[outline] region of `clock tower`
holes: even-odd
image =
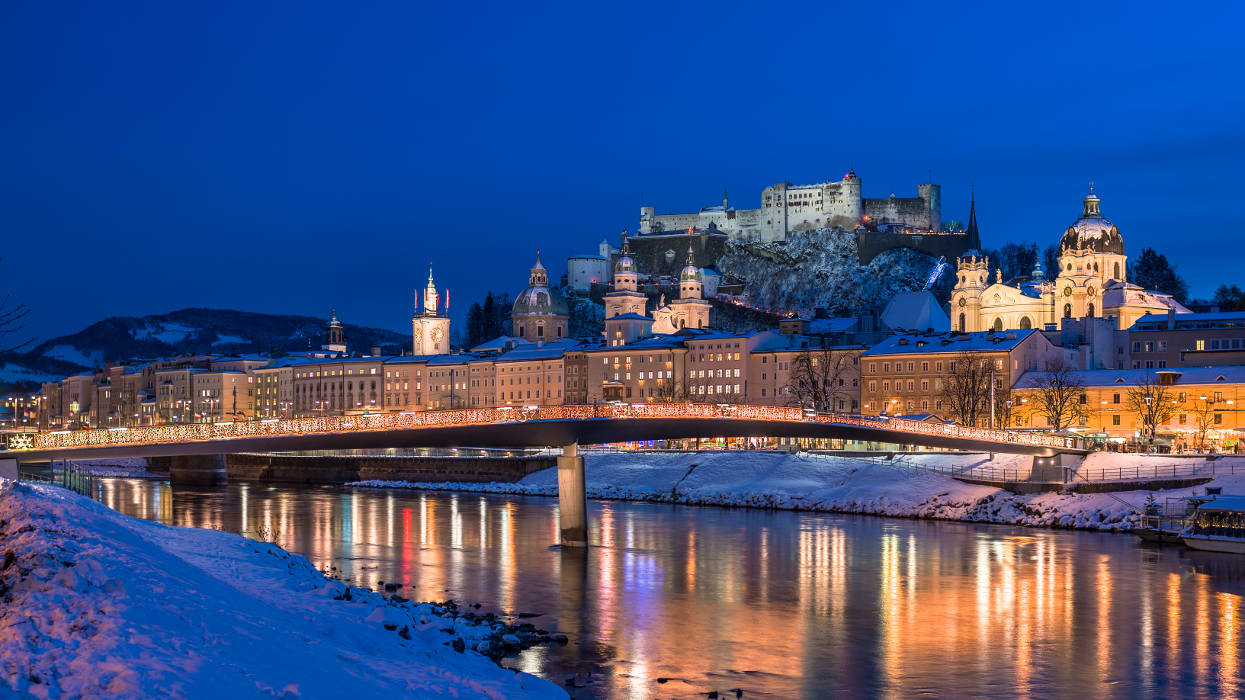
[[[419,311],[417,297],[415,313],[412,318],[413,355],[426,355],[449,354],[449,341],[450,319],[448,313],[448,300],[443,312],[439,307],[439,296],[434,284],[432,273],[430,268],[428,282],[424,292],[423,312]]]

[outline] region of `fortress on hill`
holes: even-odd
[[[699,212],[682,214],[657,214],[653,206],[641,207],[640,235],[696,229],[715,229],[738,241],[772,242],[785,240],[790,232],[835,227],[850,231],[860,229],[879,232],[918,233],[940,232],[942,226],[940,186],[936,184],[919,184],[916,198],[901,198],[892,193],[888,198],[870,199],[862,197],[862,181],[852,170],[839,181],[804,185],[778,183],[764,189],[761,196],[761,207],[757,209],[732,209],[724,192],[722,206],[703,207]]]

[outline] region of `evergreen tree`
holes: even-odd
[[[1245,291],[1233,283],[1232,285],[1221,285],[1215,292],[1212,302],[1219,307],[1220,311],[1245,311]]]
[[[474,347],[488,340],[485,336],[485,326],[483,309],[478,301],[470,306],[466,321],[466,344],[468,348]]]
[[[495,338],[501,335],[500,326],[496,323],[497,313],[497,305],[491,290],[486,295],[482,308],[482,334],[485,340]]]
[[[1045,277],[1052,280],[1058,276],[1060,270],[1058,263],[1059,250],[1057,245],[1052,244],[1043,251],[1042,257],[1042,261]]]
[[[1170,264],[1165,255],[1161,254],[1150,248],[1145,248],[1134,264],[1130,266],[1129,275],[1129,281],[1146,289],[1170,294],[1176,301],[1181,302],[1186,301],[1188,294],[1188,287],[1184,280],[1178,275],[1174,266]]]

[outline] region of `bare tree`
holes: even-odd
[[[1006,373],[996,373],[996,386],[994,394],[996,423],[995,427],[1007,429],[1011,427],[1015,416],[1015,409],[1010,381],[1005,377],[1001,376]]]
[[[11,294],[6,294],[0,302],[0,355],[21,351],[33,343],[34,339],[28,336],[23,340],[21,336],[25,335],[24,319],[32,312],[32,308],[12,298]]]
[[[837,410],[838,401],[848,402],[852,394],[850,390],[852,380],[858,371],[858,355],[854,352],[824,348],[804,350],[791,361],[790,377],[788,385],[788,394],[792,397],[791,402],[820,411]]]
[[[1157,427],[1171,420],[1178,408],[1168,385],[1162,384],[1160,378],[1154,375],[1146,375],[1133,386],[1128,389],[1125,402],[1129,410],[1138,416],[1143,429],[1143,435],[1153,441]]]
[[[1088,411],[1083,401],[1084,383],[1069,364],[1061,359],[1048,362],[1044,371],[1027,386],[1034,390],[1032,412],[1045,417],[1051,428],[1058,431],[1076,423],[1081,423],[1088,420]]]
[[[948,407],[952,417],[964,426],[978,426],[988,417],[990,408],[990,385],[993,363],[993,359],[981,353],[961,352],[948,363],[948,371],[943,379],[941,395]]]
[[[685,383],[681,377],[675,377],[673,372],[668,372],[671,376],[661,379],[655,380],[653,401],[659,403],[679,403],[689,401],[691,398]]]
[[[1214,409],[1214,402],[1202,396],[1199,400],[1192,401],[1190,410],[1194,416],[1197,429],[1199,450],[1205,450],[1207,436],[1214,423],[1215,412]]]

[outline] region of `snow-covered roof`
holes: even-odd
[[[1175,322],[1176,329],[1208,328],[1227,328],[1245,326],[1245,312],[1206,312],[1198,313],[1177,311]],[[1147,313],[1136,320],[1130,330],[1161,330],[1166,329],[1167,319],[1167,313],[1152,314]]]
[[[1164,310],[1171,308],[1178,314],[1185,314],[1190,313],[1188,309],[1174,300],[1170,294],[1151,290],[1146,290],[1137,285],[1129,283],[1108,284],[1103,290],[1102,297],[1104,308],[1114,308],[1126,306],[1146,306],[1156,309]]]
[[[930,353],[948,353],[990,351],[1011,351],[1035,334],[1041,335],[1034,329],[998,331],[987,331],[967,333],[957,332],[926,334],[903,333],[891,336],[865,351],[861,356],[877,356],[901,354]]]
[[[626,320],[639,320],[651,322],[654,320],[648,317],[640,315],[633,312],[620,314],[610,317],[606,321],[619,319]]]
[[[1224,366],[1224,367],[1113,370],[1109,369],[1075,371],[1070,374],[1085,386],[1090,388],[1115,386],[1126,387],[1134,386],[1148,380],[1157,380],[1158,373],[1174,375],[1172,386],[1204,385],[1245,383],[1245,366]],[[1047,376],[1046,372],[1027,372],[1017,381],[1016,388],[1033,388]]]
[[[893,329],[923,330],[928,329],[938,332],[947,331],[950,327],[950,321],[941,305],[930,291],[926,291],[898,293],[889,301],[881,316],[882,323]]]
[[[561,359],[565,351],[563,347],[551,346],[538,347],[532,346],[514,350],[489,358],[498,363],[528,361]]]

